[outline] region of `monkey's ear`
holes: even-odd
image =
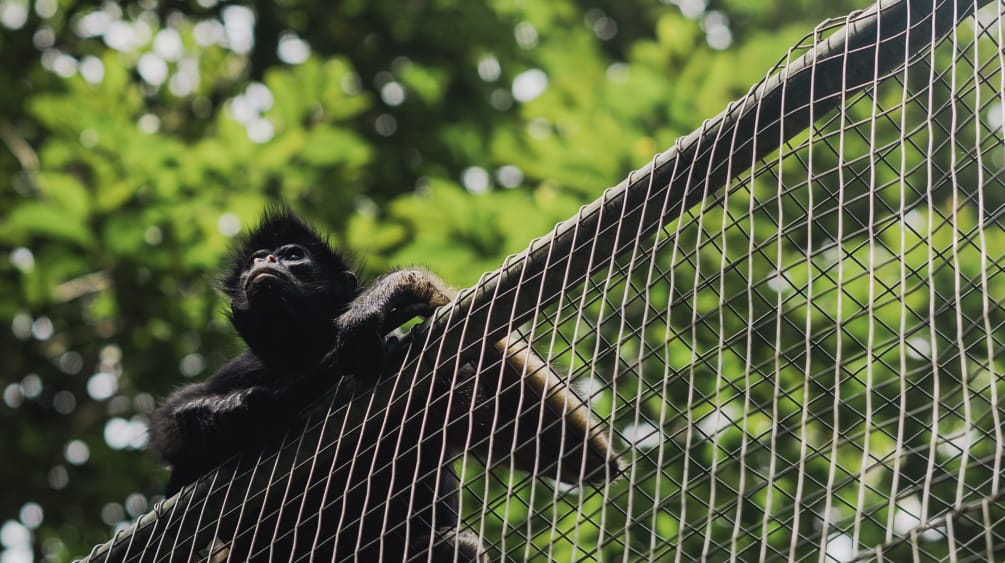
[[[471,411],[476,420],[464,429],[475,433],[467,443],[474,444],[474,450],[489,458],[492,465],[513,461],[516,467],[539,476],[552,478],[568,484],[601,483],[612,480],[620,475],[622,468],[601,427],[595,422],[588,403],[579,398],[525,342],[502,341],[483,358],[481,373],[476,377],[475,408]]]

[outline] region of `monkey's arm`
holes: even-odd
[[[351,331],[363,326],[367,326],[379,332],[382,337],[407,320],[415,316],[427,316],[436,308],[447,304],[456,293],[433,273],[417,268],[412,268],[394,271],[378,279],[352,302],[349,310],[340,317],[337,322],[339,327]]]
[[[182,486],[193,481],[233,455],[260,441],[262,435],[290,406],[283,388],[275,389],[260,384],[261,375],[255,369],[250,356],[242,355],[223,367],[206,382],[190,385],[175,393],[152,414],[150,428],[150,448],[173,469],[167,492],[171,495]]]
[[[524,470],[570,483],[597,482],[614,479],[620,472],[621,466],[608,441],[593,418],[589,404],[578,397],[567,383],[524,342],[511,338],[506,338],[486,348],[480,363],[482,369],[475,375],[473,365],[462,365],[462,373],[452,374],[449,381],[455,381],[445,392],[471,399],[454,402],[447,432],[456,447],[472,447],[497,462],[510,458]],[[436,308],[448,304],[457,293],[433,274],[418,268],[394,272],[380,279],[354,301],[349,311],[337,320],[341,333],[352,346],[355,358],[382,357],[383,353],[363,354],[361,345],[382,346],[386,334],[414,315],[429,316]]]
[[[336,319],[337,337],[335,348],[322,360],[322,369],[333,370],[341,375],[351,374],[356,375],[375,376],[383,366],[385,337],[396,328],[414,316],[428,316],[436,308],[446,304],[451,300],[455,292],[440,279],[428,271],[414,268],[395,271],[380,278],[353,300],[348,310]]]

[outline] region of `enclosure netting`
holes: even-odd
[[[430,400],[428,358],[443,369],[478,355],[479,348],[508,334],[519,335],[587,400],[626,469],[608,485],[567,486],[497,460],[442,454],[461,476],[461,530],[477,536],[493,560],[838,560],[1005,560],[1005,503],[1002,482],[1005,369],[1005,69],[1003,3],[885,2],[883,6],[901,10],[898,25],[870,10],[819,25],[749,95],[527,250],[438,314],[413,344],[401,373],[381,389],[315,415],[307,432],[288,434],[278,449],[234,470],[211,475],[90,555],[93,560],[151,561],[202,558],[240,532],[281,538],[312,518],[302,499],[340,464],[369,464],[359,426],[374,423],[392,434],[424,411],[384,409],[400,402],[420,405]],[[277,511],[295,516],[292,526],[255,526]],[[325,504],[340,503],[343,484],[328,484]],[[383,510],[381,499],[369,499],[369,510]],[[777,111],[761,110],[773,95]]]

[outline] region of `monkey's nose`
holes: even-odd
[[[274,263],[278,262],[276,256],[270,254],[266,257],[266,261]]]

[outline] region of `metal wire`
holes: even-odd
[[[227,560],[229,545],[246,536],[264,559],[286,542],[367,549],[360,527],[377,517],[381,534],[417,534],[390,513],[402,501],[410,514],[422,508],[413,490],[380,491],[368,476],[383,471],[404,482],[426,482],[439,471],[457,470],[461,481],[461,520],[455,531],[474,534],[493,559],[579,561],[802,560],[1002,560],[1005,556],[1005,501],[1002,487],[1005,345],[1005,12],[1002,2],[893,1],[819,25],[750,94],[594,203],[465,293],[412,337],[402,370],[368,394],[338,389],[298,428],[260,455],[233,460],[91,553],[90,561]],[[501,377],[503,363],[486,360],[493,343],[508,334],[527,342],[562,379],[577,386],[625,464],[622,476],[608,485],[571,487],[557,482],[562,468],[522,470],[497,447],[506,434],[479,429],[473,403],[462,448],[437,427],[432,403],[462,399],[438,392],[437,376],[453,390],[472,383],[459,374],[473,364],[474,385],[493,385],[497,395],[530,393],[520,379]],[[537,399],[508,414],[496,402],[494,419],[529,417],[537,436],[553,429],[531,410],[543,408]],[[332,506],[340,518],[334,536],[321,535],[321,523]],[[418,463],[435,443],[436,463]]]

